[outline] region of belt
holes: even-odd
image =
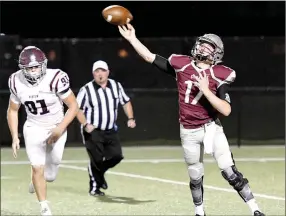
[[[222,125],[219,119],[217,118],[215,119],[211,119],[209,120],[205,123],[196,127],[192,127],[186,126],[183,125],[184,128],[187,129],[197,129],[202,128],[206,125],[208,125],[212,123],[212,122],[216,122],[214,123],[220,126],[222,126]]]
[[[208,121],[208,122],[201,126],[204,126],[206,124],[207,125],[213,122],[216,122],[214,123],[220,126],[222,126],[222,125],[219,119],[217,118],[214,120],[212,119]]]
[[[95,128],[94,130],[102,132],[115,132],[115,129],[114,128],[110,129],[107,129],[103,130],[99,128]]]

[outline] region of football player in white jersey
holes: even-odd
[[[51,215],[51,211],[47,202],[46,195],[47,191],[46,186],[46,182],[53,182],[56,178],[67,138],[67,127],[75,117],[78,111],[78,105],[75,97],[70,87],[68,75],[59,69],[47,69],[47,59],[44,53],[38,48],[34,46],[28,46],[21,51],[19,58],[19,66],[20,70],[12,74],[9,79],[10,96],[9,105],[7,113],[8,124],[12,137],[12,142],[13,156],[17,158],[17,151],[20,147],[18,135],[18,110],[22,103],[25,106],[27,117],[23,130],[26,149],[27,154],[31,164],[31,175],[32,179],[29,188],[30,193],[36,192],[41,208],[41,215]],[[67,105],[68,111],[64,114],[63,102]]]

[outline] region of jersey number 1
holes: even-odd
[[[32,114],[37,115],[38,113],[38,108],[37,110],[36,104],[37,103],[39,103],[41,107],[42,111],[38,114],[42,115],[49,113],[49,109],[48,111],[47,106],[44,100],[36,100],[36,103],[35,102],[33,101],[27,101],[24,103],[25,105]]]
[[[187,84],[187,89],[185,93],[185,103],[190,103],[190,95],[193,84],[194,83],[190,80],[185,81],[185,84]],[[197,95],[195,97],[191,102],[192,106],[193,105],[197,104],[201,97],[202,97],[203,94],[200,90]]]

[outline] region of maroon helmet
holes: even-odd
[[[43,51],[42,51],[38,48],[34,46],[26,46],[22,51],[19,56],[19,67],[22,71],[24,75],[24,76],[30,83],[35,84],[40,82],[43,78],[46,73],[47,63],[47,59]],[[39,70],[33,71],[30,69],[37,67],[41,70]]]

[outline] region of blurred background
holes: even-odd
[[[225,45],[225,54],[224,59],[225,65],[234,69],[237,74],[237,78],[231,90],[231,95],[233,106],[232,114],[227,118],[222,119],[226,133],[232,145],[261,145],[284,144],[285,126],[285,2],[178,2],[145,2],[44,2],[2,2],[0,4],[0,34],[0,142],[1,146],[10,146],[11,140],[6,119],[6,112],[9,98],[8,79],[11,74],[18,70],[17,61],[18,55],[25,46],[35,45],[45,52],[49,60],[48,68],[59,68],[67,72],[70,78],[72,88],[76,94],[80,87],[92,79],[91,69],[93,62],[101,59],[109,64],[111,71],[110,77],[122,83],[132,101],[135,112],[137,127],[131,130],[126,127],[126,119],[121,108],[118,120],[121,140],[123,145],[156,145],[180,145],[179,136],[178,109],[176,84],[174,80],[140,58],[126,41],[122,39],[116,27],[106,22],[100,12],[106,7],[114,4],[121,5],[129,9],[135,18],[132,22],[136,30],[136,35],[152,52],[157,53],[167,58],[173,53],[182,54],[189,54],[196,38],[206,33],[215,33],[222,37]],[[82,146],[78,123],[75,119],[69,129],[68,141],[67,146]],[[19,120],[20,126],[19,132],[22,137],[22,126],[26,117],[23,107],[20,112]]]

